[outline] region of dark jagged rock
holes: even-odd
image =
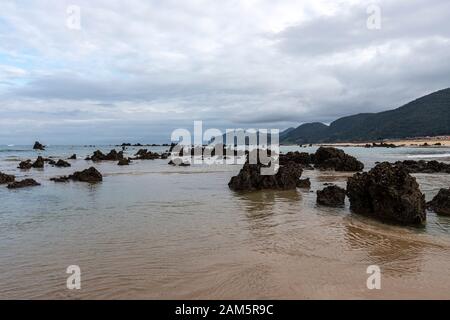
[[[351,210],[356,213],[365,215],[379,219],[384,221],[387,220],[399,223],[404,225],[423,224],[426,220],[425,204],[424,195],[419,191],[419,186],[415,178],[410,175],[407,170],[400,166],[394,166],[386,162],[378,165],[367,173],[358,173],[348,179],[347,186],[347,194],[350,200]]]
[[[131,162],[131,160],[127,158],[125,158],[120,160],[119,159],[118,165],[121,166],[125,166],[130,164]]]
[[[378,144],[377,143],[367,144],[364,146],[367,148],[397,148],[397,146],[395,144],[391,144],[382,142]]]
[[[450,188],[448,189],[441,189],[437,195],[433,198],[433,200],[427,203],[427,207],[431,210],[439,214],[444,215],[450,215]]]
[[[0,172],[0,184],[6,184],[11,183],[15,181],[15,177],[14,175],[10,175]]]
[[[343,171],[348,172],[355,171],[359,171],[363,170],[364,166],[362,162],[358,161],[355,157],[348,155],[342,150],[331,147],[320,147],[316,152],[314,156],[314,161],[317,168],[326,170],[329,169],[333,169],[337,171]]]
[[[36,141],[33,147],[34,150],[45,150],[45,146],[37,141]]]
[[[157,153],[152,152],[147,150],[148,149],[141,149],[134,155],[138,158],[135,159],[144,160],[153,160],[161,158],[161,156]]]
[[[98,170],[93,167],[90,167],[90,168],[82,171],[73,173],[72,175],[53,178],[49,179],[52,181],[57,182],[66,182],[70,180],[76,181],[93,183],[98,182],[102,182],[103,178],[101,174]]]
[[[103,154],[100,150],[95,151],[91,157],[90,158],[86,158],[86,160],[91,160],[95,162],[102,161],[118,161],[124,158],[123,153],[123,151],[117,152],[117,151],[113,149],[107,155]]]
[[[261,175],[261,170],[264,166],[261,164],[249,164],[247,161],[237,176],[232,177],[228,185],[230,189],[237,191],[248,191],[266,189],[295,189],[297,185],[297,182],[301,176],[303,169],[302,171],[301,165],[291,162],[285,165],[279,167],[278,172],[274,175]]]
[[[58,160],[55,164],[56,167],[71,167],[71,164],[65,161],[60,159],[61,160]]]
[[[76,160],[77,159],[77,155],[75,154],[72,155],[72,156],[67,159],[72,160]]]
[[[40,155],[32,165],[33,168],[44,168],[44,164],[45,162],[44,160]]]
[[[408,171],[410,173],[450,173],[450,164],[445,163],[436,161],[435,160],[431,161],[419,160],[420,161],[408,160],[403,161],[399,161],[395,163],[396,166],[401,167]]]
[[[71,180],[85,182],[92,182],[90,183],[96,182],[100,182],[104,179],[103,178],[101,174],[98,170],[93,167],[89,167],[91,168],[84,170],[80,172],[76,172],[70,176],[69,176]]]
[[[39,186],[40,184],[33,179],[25,179],[21,181],[16,181],[9,184],[8,184],[7,188],[12,189],[24,188],[26,187]]]
[[[299,179],[297,182],[297,186],[298,188],[309,189],[311,187],[311,183],[309,178],[305,178],[307,179]]]
[[[169,158],[170,154],[166,152],[161,154],[161,159],[165,160]]]
[[[279,159],[279,164],[282,165],[286,164],[290,162],[294,162],[298,164],[307,165],[311,165],[314,161],[314,155],[306,152],[301,152],[295,151],[297,152],[289,152],[286,154],[280,154]]]
[[[32,164],[31,160],[27,160],[20,162],[18,168],[20,169],[27,170],[32,168]]]
[[[327,187],[322,190],[318,190],[317,193],[317,203],[321,205],[329,206],[334,207],[343,206],[345,203],[345,199],[346,191],[338,186],[333,185]]]

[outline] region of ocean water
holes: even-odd
[[[336,209],[317,206],[315,192],[329,182],[344,186],[349,173],[337,173],[330,171],[304,171],[303,177],[311,177],[313,192],[299,190],[238,193],[229,190],[227,185],[230,178],[238,173],[240,166],[210,166],[174,167],[167,165],[167,160],[135,161],[129,166],[121,167],[112,162],[93,163],[82,159],[97,149],[108,151],[114,147],[51,146],[42,152],[33,151],[30,146],[0,146],[0,171],[16,175],[18,179],[32,177],[43,185],[14,191],[0,185],[0,298],[44,299],[49,298],[176,299],[235,299],[284,298],[288,299],[333,298],[450,298],[450,218],[428,213],[428,222],[424,228],[402,227],[384,224],[350,213],[348,200],[344,208]],[[376,161],[395,161],[405,159],[431,159],[450,162],[450,148],[405,148],[389,149],[341,148],[365,162],[366,168],[373,167]],[[75,152],[79,160],[70,160],[72,167],[35,169],[23,171],[16,168],[20,160],[35,159],[38,155],[66,159]],[[48,180],[52,177],[69,174],[94,165],[104,176],[104,182],[94,185],[74,182],[58,184]],[[443,187],[450,187],[450,174],[416,174],[421,189],[429,200]],[[66,267],[77,264],[81,269],[81,290],[67,290],[66,285]],[[368,265],[378,265],[382,270],[381,290],[368,290],[366,285]],[[299,150],[299,147],[282,147],[282,151]],[[163,152],[165,147],[149,147],[154,151]],[[132,155],[138,148],[128,148],[127,152]],[[300,149],[314,153],[314,147]]]

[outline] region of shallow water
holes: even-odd
[[[70,161],[73,167],[61,169],[48,166],[43,170],[20,171],[16,168],[19,160],[36,159],[37,153],[28,147],[0,146],[0,171],[15,174],[18,178],[31,177],[42,183],[40,187],[17,190],[0,189],[0,299],[21,298],[164,298],[197,299],[206,298],[283,298],[294,299],[329,298],[450,298],[450,218],[429,213],[426,228],[406,228],[384,224],[352,214],[348,208],[334,209],[315,206],[315,193],[300,190],[236,193],[228,189],[227,183],[239,170],[240,166],[196,166],[184,168],[168,166],[166,160],[138,161],[127,167],[120,167],[113,163],[94,164],[104,175],[104,181],[96,185],[71,182],[60,184],[52,183],[49,178],[89,167],[93,163],[83,160]],[[430,158],[448,161],[449,148],[419,149],[405,148],[387,149],[343,148],[346,152],[357,156],[369,169],[378,161],[394,161],[413,157]],[[428,201],[442,188],[450,185],[450,175],[415,175]],[[349,173],[305,171],[303,176],[311,178],[313,192],[329,181],[344,186]],[[66,158],[75,152],[81,160],[97,148],[69,146],[50,146],[42,155]],[[82,272],[82,290],[66,290],[66,267],[79,264]],[[366,286],[366,267],[376,264],[382,269],[382,289],[370,291]],[[313,152],[316,148],[302,148],[301,151]],[[295,147],[282,147],[283,151],[299,149]],[[157,152],[166,148],[149,148]],[[137,148],[130,148],[129,153],[135,152]]]

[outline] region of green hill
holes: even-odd
[[[411,102],[397,109],[378,113],[364,113],[341,118],[333,122],[328,126],[321,123],[311,123],[303,124],[293,130],[290,128],[288,132],[285,131],[280,134],[280,141],[283,143],[294,143],[298,144],[315,143],[348,142],[366,141],[427,136],[450,135],[450,88],[449,88],[425,96]]]

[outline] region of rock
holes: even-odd
[[[27,170],[32,168],[32,165],[31,160],[27,160],[20,162],[18,168],[20,169]]]
[[[100,182],[104,179],[103,178],[100,172],[93,167],[89,167],[91,168],[84,170],[80,172],[76,172],[70,176],[69,177],[71,180],[85,182],[92,182],[90,183],[96,182]]]
[[[364,166],[362,162],[358,161],[355,157],[348,155],[342,150],[331,147],[320,147],[316,152],[314,156],[314,161],[317,168],[325,170],[332,169],[336,171],[359,171],[363,170]]]
[[[40,155],[32,165],[33,168],[44,168],[44,164],[45,162],[44,160]]]
[[[130,164],[131,162],[131,160],[127,158],[125,158],[120,160],[119,159],[118,165],[121,166],[125,166]]]
[[[337,186],[333,185],[317,191],[317,203],[321,205],[329,206],[334,207],[343,206],[345,203],[345,199],[346,191],[343,189]]]
[[[280,154],[279,157],[279,164],[282,165],[286,164],[290,162],[294,162],[298,164],[307,165],[311,165],[314,161],[314,155],[310,154],[306,152],[301,152],[295,151],[297,152],[289,152],[286,154]]]
[[[71,160],[76,160],[77,158],[76,154],[73,154],[72,156],[67,159]]]
[[[36,141],[33,147],[34,150],[45,150],[45,146],[37,141]]]
[[[60,159],[60,160],[57,161],[55,165],[57,167],[71,167],[71,164],[65,161]]]
[[[433,200],[427,203],[427,207],[438,214],[445,215],[450,215],[450,188],[448,189],[441,189],[438,193],[433,199]]]
[[[170,154],[166,152],[161,154],[161,159],[165,160],[169,158]]]
[[[59,183],[63,182],[67,182],[71,179],[70,178],[69,176],[63,176],[59,177],[51,178],[50,181],[58,182]]]
[[[6,184],[11,183],[15,181],[15,176],[13,175],[3,174],[5,173],[0,172],[0,184]]]
[[[86,158],[86,160],[91,160],[95,162],[102,161],[118,161],[124,158],[123,153],[123,151],[117,152],[117,151],[113,149],[107,155],[103,154],[100,150],[95,151],[91,157]]]
[[[249,164],[247,161],[237,176],[232,177],[228,185],[230,189],[237,191],[245,190],[246,191],[266,189],[295,189],[297,185],[297,182],[301,176],[303,169],[302,171],[301,165],[291,162],[285,165],[279,167],[278,172],[274,175],[261,175],[261,170],[264,166],[261,164]]]
[[[297,187],[300,188],[309,189],[311,187],[311,183],[309,178],[305,178],[307,179],[299,179],[297,182]]]
[[[351,210],[356,213],[365,215],[379,219],[383,221],[387,220],[406,225],[423,224],[426,220],[425,204],[424,195],[419,191],[419,186],[415,178],[410,175],[403,167],[394,166],[386,162],[378,165],[368,172],[364,173],[358,173],[348,179],[347,186],[347,194],[350,200]]]
[[[134,155],[138,157],[135,159],[146,160],[152,160],[161,158],[161,156],[157,153],[152,152],[147,150],[148,149],[141,149]]]
[[[401,167],[408,171],[410,173],[450,173],[450,164],[445,163],[436,161],[435,160],[431,161],[419,160],[420,161],[408,160],[403,161],[399,161],[395,163],[396,166]]]
[[[12,189],[24,188],[27,187],[37,186],[41,185],[34,180],[34,179],[25,179],[21,181],[16,181],[9,184],[8,184],[7,188]]]

